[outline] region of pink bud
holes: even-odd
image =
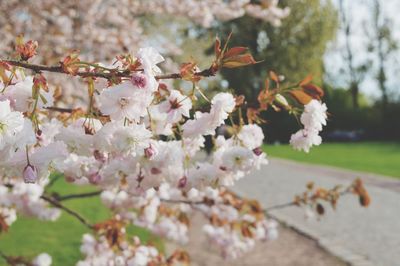
[[[181,178],[178,182],[178,187],[180,188],[184,188],[186,186],[187,182],[187,177],[185,176]]]
[[[132,84],[140,88],[145,88],[147,84],[147,77],[143,74],[137,73],[133,75],[132,74],[131,80]]]
[[[27,183],[35,183],[37,179],[37,171],[35,167],[29,164],[24,168],[23,174],[24,182]]]
[[[260,147],[256,147],[258,148],[253,149],[253,153],[258,156],[259,156],[263,153],[261,148]]]
[[[101,177],[98,172],[96,172],[89,175],[89,182],[92,184],[97,184],[101,179]]]
[[[146,158],[150,159],[158,153],[158,152],[150,143],[150,146],[149,147],[144,149],[144,153]]]

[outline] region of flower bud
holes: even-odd
[[[280,106],[285,107],[289,106],[289,104],[284,96],[280,95],[282,94],[277,94],[275,97],[276,104],[277,102]]]
[[[150,159],[155,156],[158,152],[150,143],[150,146],[149,147],[144,149],[144,153],[146,158]]]
[[[29,164],[24,168],[23,173],[24,182],[27,183],[35,183],[37,179],[37,171],[35,167]]]
[[[26,61],[36,55],[36,51],[38,46],[38,43],[35,41],[31,40],[27,42],[24,42],[22,37],[18,37],[16,43],[16,50],[19,55],[21,58],[21,60]]]
[[[187,182],[187,177],[185,176],[181,178],[178,182],[178,187],[180,188],[184,188],[186,186]]]
[[[98,184],[98,183],[101,179],[101,177],[99,173],[97,172],[90,174],[89,177],[89,182],[92,184]]]
[[[260,147],[256,147],[258,148],[253,149],[253,153],[257,156],[259,156],[263,153],[261,148]]]

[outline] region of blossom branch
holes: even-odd
[[[93,192],[84,193],[78,194],[72,194],[61,196],[55,196],[58,202],[72,199],[85,198],[92,197],[100,195],[103,192],[101,191],[95,191]]]
[[[55,207],[64,210],[64,211],[78,219],[79,221],[90,229],[93,229],[93,225],[86,221],[86,219],[76,212],[63,205],[58,201],[50,197],[43,195],[42,194],[41,198],[46,201],[53,205]]]
[[[50,66],[38,64],[32,64],[27,62],[15,60],[6,60],[0,59],[0,62],[4,62],[10,65],[32,70],[36,72],[49,72],[67,74],[69,75],[71,73],[66,72],[61,65]],[[79,71],[74,75],[82,77],[96,77],[108,79],[115,78],[113,77],[128,78],[133,74],[129,70],[115,71],[110,70],[107,72],[80,71]],[[154,77],[158,80],[169,79],[181,79],[183,78],[182,74],[178,73],[170,73],[172,74],[158,75]],[[216,72],[211,68],[194,73],[195,76],[200,77],[206,77],[215,76]]]
[[[70,113],[74,112],[74,109],[70,108],[64,108],[53,106],[51,107],[46,107],[45,109],[58,112],[65,113]]]

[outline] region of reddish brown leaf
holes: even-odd
[[[253,237],[253,235],[248,225],[244,224],[242,224],[241,227],[241,232],[243,236],[249,238]]]
[[[72,75],[76,75],[79,70],[79,65],[80,59],[78,58],[79,56],[79,51],[73,51],[72,53],[65,57],[63,61],[60,62],[61,65],[63,69],[63,71]]]
[[[187,63],[184,63],[181,65],[180,72],[182,79],[185,80],[193,82],[198,82],[201,78],[202,77],[194,74],[199,70],[196,64],[197,63],[191,62]]]
[[[293,90],[289,92],[292,97],[299,103],[303,105],[305,105],[309,103],[312,99],[312,97],[307,94],[302,90]]]
[[[246,114],[248,121],[249,124],[256,123],[265,123],[266,121],[259,117],[260,111],[256,109],[252,108],[248,108],[246,112]]]
[[[267,92],[269,89],[269,85],[270,83],[268,78],[266,78],[265,81],[265,88],[264,88]]]
[[[274,82],[279,83],[279,78],[277,74],[275,72],[271,71],[269,73],[270,78],[274,81]]]
[[[303,86],[309,84],[312,80],[313,79],[312,75],[309,75],[305,77],[299,84],[299,86]]]
[[[22,36],[18,36],[16,40],[16,44],[15,48],[18,54],[23,61],[26,61],[31,58],[37,54],[36,49],[37,51],[38,44],[36,41],[30,40],[29,41],[25,43]]]
[[[371,199],[368,193],[365,190],[365,193],[361,194],[359,197],[359,199],[361,206],[366,207],[368,207],[370,205],[371,201]]]
[[[249,49],[246,47],[234,47],[230,49],[225,53],[223,58],[225,59],[225,58],[227,59],[231,57],[236,56],[243,53]]]
[[[359,199],[360,203],[363,207],[367,207],[371,203],[371,199],[367,191],[364,186],[363,181],[360,179],[358,178],[354,181],[353,186],[353,192],[359,196]]]
[[[228,68],[235,68],[244,66],[257,63],[251,54],[247,53],[247,54],[238,55],[233,57],[228,58],[227,60],[223,60],[223,62],[222,66]]]
[[[265,110],[267,109],[269,104],[270,104],[271,100],[271,95],[269,91],[270,90],[261,90],[257,98],[258,101],[260,105],[260,109]]]
[[[312,98],[317,99],[321,99],[324,95],[324,91],[319,87],[313,84],[307,84],[302,86],[304,92],[311,96]]]
[[[36,74],[33,79],[33,87],[38,90],[41,89],[42,89],[47,92],[49,92],[48,86],[47,85],[47,81],[45,77],[40,73],[41,74]]]

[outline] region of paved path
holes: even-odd
[[[400,265],[400,181],[368,174],[327,167],[315,166],[278,159],[271,159],[269,165],[264,167],[253,175],[245,178],[240,181],[234,190],[244,196],[258,199],[266,207],[291,200],[294,195],[304,191],[307,181],[314,181],[317,186],[332,187],[337,184],[350,184],[354,178],[359,177],[365,180],[366,186],[372,198],[372,202],[369,208],[361,208],[355,196],[350,195],[341,198],[336,211],[327,208],[326,214],[320,221],[314,220],[305,220],[303,209],[296,207],[291,207],[284,209],[272,211],[271,215],[313,238],[318,240],[319,244],[335,255],[352,265],[385,265],[389,266]]]
[[[193,223],[189,232],[190,240],[184,247],[180,247],[171,243],[167,245],[167,254],[171,254],[176,248],[183,248],[190,253],[191,266],[347,266],[344,262],[324,250],[318,246],[317,242],[302,235],[293,230],[284,226],[279,226],[279,238],[273,241],[258,242],[255,248],[238,259],[232,260],[224,260],[214,246],[209,244],[204,233],[201,231],[201,227],[206,221],[202,215],[197,213],[191,221]]]

